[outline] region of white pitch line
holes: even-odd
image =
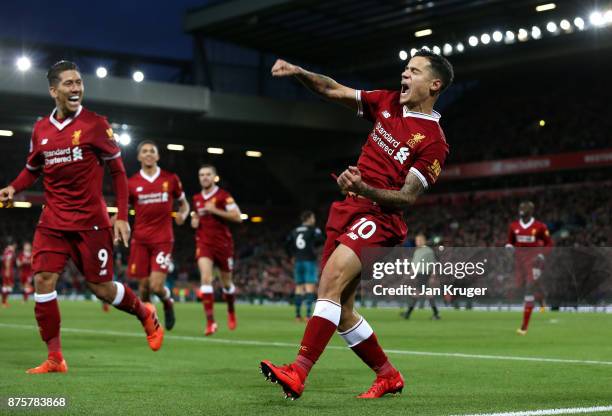
[[[525,411],[518,411],[498,413],[488,413],[465,415],[455,415],[458,416],[535,416],[558,415],[577,414],[592,413],[612,411],[612,406],[595,406],[593,407],[563,408],[561,409],[548,409]]]
[[[612,361],[584,360],[535,357],[507,356],[454,353],[385,349],[385,352],[391,354],[458,358],[476,359],[499,360],[519,361],[553,363],[572,364],[612,365]],[[212,343],[242,345],[281,347],[297,348],[298,344],[292,343],[262,341],[250,340],[236,340],[219,338],[172,335],[167,334],[166,339]],[[76,328],[67,328],[63,327],[60,331],[71,333],[87,333],[97,335],[102,335],[132,337],[143,337],[143,333],[125,332]],[[38,330],[36,326],[30,325],[10,324],[0,323],[0,327],[31,330]],[[331,346],[327,346],[326,349],[341,350],[345,350],[349,347]]]

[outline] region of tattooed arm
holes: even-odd
[[[274,77],[280,77],[295,76],[302,84],[315,93],[323,97],[353,109],[357,109],[358,104],[356,100],[356,92],[354,89],[344,86],[327,76],[311,72],[283,60],[278,59],[272,67],[271,72]]]
[[[402,209],[415,203],[419,195],[424,192],[424,188],[420,179],[410,171],[407,175],[403,187],[399,190],[391,190],[375,188],[362,181],[361,174],[356,167],[351,166],[338,177],[337,183],[343,192],[353,192],[369,199],[385,207]]]

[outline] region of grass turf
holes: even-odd
[[[69,374],[25,375],[25,370],[42,362],[47,351],[39,338],[33,314],[33,305],[13,301],[10,308],[0,310],[0,397],[68,397],[69,405],[55,414],[120,415],[223,414],[310,415],[316,413],[335,415],[444,415],[612,405],[612,364],[566,363],[420,355],[391,352],[389,357],[405,376],[407,384],[402,395],[371,401],[358,400],[353,397],[368,388],[374,375],[351,351],[341,348],[344,342],[335,335],[330,345],[337,346],[325,352],[311,374],[303,397],[295,402],[284,400],[280,387],[265,382],[258,369],[260,359],[269,359],[276,363],[288,362],[294,358],[304,325],[292,321],[292,308],[286,307],[238,305],[238,330],[231,332],[226,329],[224,305],[216,304],[220,330],[211,339],[203,336],[204,322],[201,304],[180,304],[176,306],[177,324],[158,353],[150,352],[138,320],[113,309],[104,314],[99,303],[61,301],[64,353],[69,366]],[[392,350],[589,360],[612,362],[612,314],[534,313],[529,335],[518,337],[514,331],[520,322],[521,313],[510,312],[442,311],[442,321],[430,321],[428,310],[416,310],[410,322],[400,319],[396,309],[362,309],[363,313],[375,330],[384,348]],[[19,409],[11,412],[20,415],[50,412]],[[6,407],[0,406],[0,414],[10,413]]]

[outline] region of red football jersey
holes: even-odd
[[[181,182],[176,174],[158,168],[157,172],[151,178],[142,170],[129,178],[128,183],[130,204],[135,208],[135,219],[133,237],[134,241],[151,243],[174,242],[172,215],[174,200],[185,198]]]
[[[522,220],[514,221],[509,225],[508,240],[508,244],[513,246],[522,248],[525,247],[529,248],[542,247],[552,247],[553,243],[547,227],[544,223],[537,221],[533,218],[528,222],[523,224]]]
[[[15,260],[16,262],[15,250],[12,248],[7,246],[3,252],[2,261],[2,272],[0,278],[6,277],[7,273],[7,269],[6,264],[9,263],[8,270],[8,274],[11,278],[14,274]]]
[[[121,156],[120,150],[114,139],[112,130],[105,118],[80,106],[74,117],[67,118],[60,122],[55,117],[56,110],[49,116],[38,121],[34,127],[26,167],[31,171],[42,169],[45,194],[45,206],[37,226],[54,229],[74,231],[104,228],[111,226],[102,192],[104,169],[104,162]]]
[[[239,209],[231,195],[226,191],[216,186],[206,195],[203,191],[193,196],[193,206],[195,211],[199,216],[199,225],[196,231],[196,242],[203,244],[213,244],[221,242],[226,243],[233,243],[232,236],[227,222],[221,218],[213,214],[208,213],[204,211],[205,204],[210,201],[214,203],[216,208],[226,211]]]
[[[432,115],[409,111],[407,107],[399,104],[399,91],[376,90],[372,91],[357,90],[358,115],[374,123],[374,127],[364,145],[357,165],[362,175],[363,181],[369,185],[377,188],[397,190],[404,186],[406,175],[410,172],[417,176],[426,189],[435,183],[440,174],[449,150],[444,134],[439,124],[440,115],[436,112]]]
[[[27,253],[22,251],[17,257],[18,267],[20,277],[23,278],[31,276],[32,272],[32,252]]]

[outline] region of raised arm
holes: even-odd
[[[336,102],[352,109],[358,109],[358,104],[356,98],[356,91],[353,89],[340,84],[331,78],[327,76],[311,72],[278,58],[271,70],[272,76],[277,77],[284,77],[293,76],[299,80],[306,87],[318,95],[331,101]]]
[[[337,182],[342,191],[352,192],[365,197],[385,207],[401,209],[405,208],[415,203],[419,195],[423,193],[425,189],[421,180],[414,173],[410,172],[406,176],[404,185],[398,190],[392,190],[376,188],[369,185],[362,181],[360,170],[353,166],[349,166],[338,178]]]

